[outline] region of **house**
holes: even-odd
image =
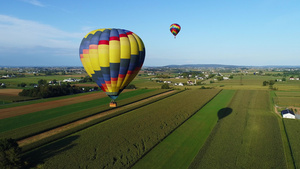
[[[223,80],[229,80],[229,77],[223,77]]]
[[[281,111],[282,117],[285,118],[291,119],[295,119],[295,116],[294,112],[288,109]]]

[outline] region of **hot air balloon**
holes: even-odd
[[[171,33],[175,36],[173,37],[176,38],[176,36],[179,32],[181,28],[179,24],[174,23],[174,24],[171,25],[170,28]]]
[[[112,100],[109,107],[117,107],[115,100],[119,95],[126,87],[135,77],[138,73],[142,66],[145,58],[145,48],[143,43],[140,37],[134,33],[128,30],[111,28],[107,28],[103,29],[98,29],[90,32],[83,38],[79,49],[80,59],[87,73],[97,84]]]

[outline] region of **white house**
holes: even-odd
[[[294,112],[288,109],[281,111],[282,117],[285,118],[291,119],[295,119],[295,116]]]

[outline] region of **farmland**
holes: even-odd
[[[138,90],[127,89],[117,98],[118,108],[108,108],[110,100],[102,91],[96,91],[57,97],[40,99],[18,96],[18,92],[28,87],[17,87],[20,82],[37,83],[39,79],[54,80],[60,80],[68,78],[84,78],[86,74],[51,75],[47,76],[41,74],[37,76],[30,74],[25,77],[17,77],[9,79],[0,79],[7,84],[6,88],[0,88],[0,138],[15,138],[23,150],[22,157],[30,167],[51,168],[164,168],[290,168],[299,168],[300,154],[298,143],[299,124],[297,120],[283,120],[273,112],[290,107],[299,115],[300,81],[277,81],[272,85],[262,85],[265,81],[269,82],[284,78],[281,72],[266,72],[266,74],[255,74],[258,70],[249,70],[247,74],[244,70],[227,71],[222,76],[226,77],[232,76],[230,80],[218,80],[222,75],[214,72],[214,77],[201,80],[197,80],[193,77],[175,78],[182,74],[168,70],[160,70],[153,74],[147,75],[147,71],[143,71],[131,82]],[[95,82],[77,83],[69,83],[83,88],[95,86]],[[159,89],[167,82],[171,90]],[[214,71],[206,68],[205,75],[212,75]],[[190,86],[187,81],[198,83]],[[175,83],[184,83],[184,86],[175,85]],[[19,100],[29,100],[24,102],[15,102]]]
[[[295,167],[298,168],[300,167],[300,147],[299,143],[300,137],[299,132],[300,134],[300,121],[285,119],[284,120],[284,124],[286,129],[289,142],[291,147],[292,153],[295,163]]]
[[[235,92],[234,90],[224,90],[211,101],[201,109],[187,121],[166,138],[145,156],[132,167],[135,168],[146,168],[150,169],[151,168],[155,169],[160,168],[188,168],[190,164],[205,142],[211,131],[214,127],[218,120],[220,120],[230,114],[232,110],[229,108],[227,108],[227,104],[229,103]]]
[[[287,167],[281,134],[278,123],[277,116],[272,111],[270,104],[268,91],[238,91],[229,105],[233,112],[228,116],[219,121],[206,142],[194,160],[190,168],[287,168]]]
[[[197,111],[220,91],[216,90],[188,90],[149,105],[143,107],[101,123],[80,132],[74,134],[63,139],[30,152],[25,155],[29,161],[34,161],[42,163],[45,168],[58,168],[76,166],[95,168],[126,168],[130,166],[144,154],[148,151],[188,118]],[[63,153],[59,153],[61,148],[64,148]],[[49,156],[49,154],[57,154],[54,156]],[[173,105],[171,108],[169,105]],[[46,152],[50,153],[44,154]]]

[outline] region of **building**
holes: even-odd
[[[295,116],[294,112],[288,109],[281,111],[282,117],[285,118],[291,119],[295,119]]]

